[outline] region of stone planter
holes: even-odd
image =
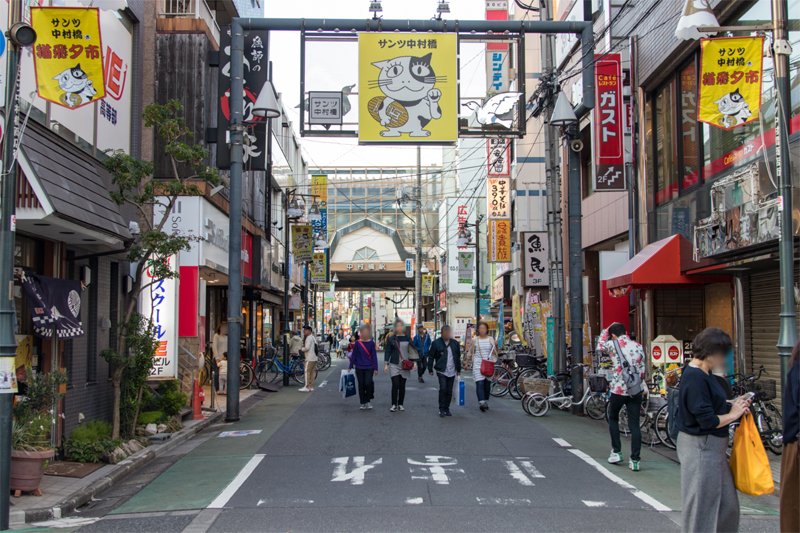
[[[11,455],[10,482],[10,487],[16,497],[20,496],[22,492],[31,492],[40,497],[41,493],[39,486],[44,473],[44,462],[54,457],[54,450],[50,449],[41,451],[30,451],[12,450]]]

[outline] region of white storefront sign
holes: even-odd
[[[152,279],[151,269],[146,269],[143,282],[146,286],[139,297],[139,312],[145,317],[150,319],[155,329],[155,334],[158,344],[150,373],[150,379],[157,380],[162,379],[173,379],[177,378],[178,362],[178,278],[160,279]],[[178,261],[176,256],[172,256],[168,259],[170,270],[174,272],[178,271]]]
[[[538,287],[549,286],[549,262],[547,246],[547,232],[525,232],[523,236],[525,286],[530,287]]]

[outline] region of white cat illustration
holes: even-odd
[[[59,87],[64,93],[59,98],[63,104],[69,107],[75,107],[90,102],[98,92],[93,86],[93,83],[82,69],[79,63],[76,66],[66,69],[53,78],[58,82]]]
[[[715,102],[719,111],[723,116],[720,120],[721,125],[728,128],[745,123],[752,113],[749,108],[749,105],[737,88],[737,89],[723,96]]]

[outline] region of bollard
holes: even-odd
[[[193,420],[201,420],[204,418],[202,412],[202,405],[204,402],[204,392],[197,379],[194,379],[193,384],[193,399],[192,403],[193,407]]]

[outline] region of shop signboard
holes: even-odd
[[[509,178],[511,173],[511,143],[510,139],[502,138],[489,138],[487,141],[487,165],[489,178]]]
[[[328,255],[326,251],[318,251],[313,253],[313,257],[309,267],[310,271],[309,275],[312,283],[324,283],[328,281],[327,277],[328,269]]]
[[[311,180],[311,193],[313,198],[313,202],[319,211],[319,219],[311,222],[313,230],[313,238],[315,248],[328,248],[328,176],[323,174],[321,175],[312,175]]]
[[[433,296],[434,280],[434,275],[430,274],[422,275],[422,295],[431,297]]]
[[[37,39],[33,49],[38,95],[43,99],[70,109],[81,107],[103,99],[106,95],[103,61],[103,47],[100,28],[100,10],[96,8],[70,7],[34,7],[30,9],[31,24],[36,33]]]
[[[312,229],[311,225],[305,224],[297,224],[291,226],[292,253],[295,260],[300,262],[305,261],[310,261],[313,257],[313,248]]]
[[[761,103],[761,89],[764,37],[722,37],[724,38],[701,39],[701,65],[698,120],[721,129],[728,130],[758,120]]]
[[[405,277],[410,279],[414,277],[414,260],[409,258],[405,260]]]
[[[527,232],[523,234],[523,248],[524,264],[525,286],[530,287],[542,287],[549,286],[549,263],[547,245],[547,232]]]
[[[487,227],[488,262],[493,263],[506,263],[511,262],[511,220],[488,220]]]
[[[463,284],[473,284],[474,276],[474,268],[475,256],[474,252],[458,252],[458,283]]]
[[[178,277],[163,279],[153,279],[150,268],[145,271],[145,281],[147,285],[139,296],[139,312],[153,323],[157,344],[149,379],[154,380],[167,380],[176,378],[178,369]],[[168,258],[169,267],[172,272],[178,272],[178,257],[174,255]]]
[[[681,363],[683,356],[683,342],[670,335],[660,335],[651,341],[650,351],[651,361],[654,366],[660,366],[666,364],[676,364]]]
[[[595,180],[595,191],[621,191],[625,189],[623,141],[624,118],[622,108],[623,103],[621,61],[619,54],[604,54],[595,56],[596,105],[594,111],[596,159]]]
[[[342,110],[343,92],[321,91],[310,91],[308,99],[309,125],[323,125],[327,126],[334,125],[342,126],[343,115]]]
[[[457,141],[458,123],[458,80],[457,37],[455,33],[430,33],[370,32],[359,34],[359,143],[391,143],[408,144],[431,143],[450,143]]]
[[[488,219],[502,219],[511,220],[511,179],[508,177],[489,177],[487,180],[487,209]]]

